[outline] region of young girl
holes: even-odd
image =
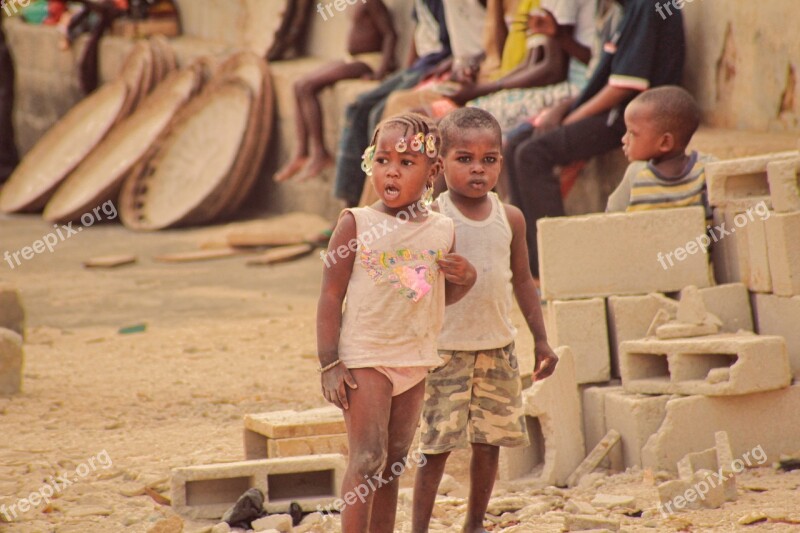
[[[344,210],[331,239],[318,308],[317,329],[322,391],[326,399],[343,410],[349,438],[349,461],[342,488],[342,531],[347,532],[393,532],[399,481],[397,473],[401,472],[419,420],[428,369],[440,365],[436,341],[443,321],[444,305],[460,300],[475,283],[476,272],[470,263],[455,253],[454,228],[452,220],[424,208],[431,199],[433,182],[439,171],[438,154],[441,141],[433,123],[423,116],[409,114],[392,117],[380,123],[364,156],[364,171],[371,176],[380,200],[371,206]]]

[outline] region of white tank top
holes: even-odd
[[[462,300],[447,307],[443,329],[439,337],[439,348],[445,350],[473,351],[500,348],[509,345],[516,337],[516,330],[511,321],[510,315],[512,303],[511,243],[513,234],[507,219],[504,207],[495,193],[488,193],[492,203],[492,211],[486,219],[481,221],[472,220],[463,215],[451,201],[448,191],[438,196],[439,211],[454,221],[456,237],[456,253],[465,256],[477,270],[477,282]]]
[[[437,349],[437,340],[444,318],[445,296],[445,281],[436,261],[452,248],[454,236],[453,221],[441,214],[430,211],[426,220],[420,223],[410,221],[403,223],[397,218],[370,207],[345,210],[352,213],[356,220],[357,245],[352,273],[348,285],[342,320],[339,347],[339,358],[350,368],[382,366],[399,367],[423,366],[432,367],[442,364]]]

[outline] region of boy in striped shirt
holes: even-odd
[[[705,165],[714,159],[710,156],[693,151],[687,153],[687,148],[700,123],[700,110],[694,98],[684,89],[676,86],[665,86],[644,91],[627,106],[624,117],[627,130],[622,140],[624,153],[631,162],[621,183],[609,198],[606,212],[630,212],[675,207],[704,206],[708,219],[711,215],[707,200],[705,176]]]

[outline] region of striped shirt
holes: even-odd
[[[622,182],[608,200],[607,212],[623,211],[633,212],[657,209],[696,206],[705,206],[708,217],[710,215],[707,197],[705,174],[705,165],[715,158],[692,151],[689,161],[681,174],[674,177],[663,176],[650,162],[633,162],[628,168]]]

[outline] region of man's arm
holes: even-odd
[[[371,0],[365,4],[361,5],[365,7],[373,22],[383,36],[382,47],[382,62],[375,74],[375,79],[382,79],[388,73],[395,69],[395,50],[397,42],[397,34],[392,23],[390,12],[382,0]],[[352,31],[358,31],[358,28],[353,28]]]
[[[568,125],[579,121],[611,110],[641,92],[637,90],[607,85],[590,99],[572,112],[563,120],[562,125]]]
[[[587,65],[591,59],[592,53],[591,48],[580,43],[574,38],[575,30],[575,25],[571,24],[565,25],[558,24],[553,14],[549,11],[545,9],[540,9],[541,13],[533,16],[529,20],[529,27],[535,33],[541,33],[556,40],[562,50],[570,56],[575,58]]]
[[[512,283],[516,299],[528,326],[534,338],[535,364],[533,377],[535,381],[548,377],[554,372],[558,359],[548,342],[539,296],[534,283],[530,268],[526,237],[526,229],[524,217],[521,211],[516,207],[504,204],[507,217],[512,230],[511,257]]]

